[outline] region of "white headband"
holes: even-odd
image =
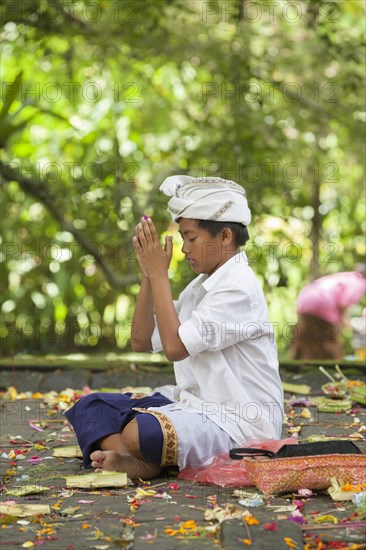
[[[185,218],[217,221],[236,222],[247,226],[251,220],[251,213],[247,201],[244,189],[235,182],[216,177],[198,178],[182,175],[167,177],[160,187],[160,190],[166,195],[172,197],[169,201],[167,207],[174,221],[181,217]]]

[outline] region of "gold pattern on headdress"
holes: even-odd
[[[234,203],[233,201],[227,201],[223,206],[214,213],[208,219],[212,221],[217,221]]]
[[[176,215],[180,214],[183,210],[184,209],[179,209],[172,207],[168,207],[168,210],[172,213]]]
[[[177,188],[177,191],[182,188],[187,189],[187,187],[196,187],[202,185],[222,184],[226,187],[230,187],[237,190],[241,192],[246,196],[245,191],[240,185],[230,180],[226,180],[222,178],[214,177],[202,177],[198,178],[193,178],[182,184]]]

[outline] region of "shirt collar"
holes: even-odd
[[[210,290],[216,283],[221,277],[225,276],[226,272],[235,264],[248,265],[248,261],[247,256],[244,250],[242,250],[228,260],[221,266],[209,277],[205,273],[198,276],[192,289],[193,292],[196,296],[202,287],[206,292]]]

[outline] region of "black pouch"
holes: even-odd
[[[248,448],[239,448],[231,449],[229,453],[231,459],[240,459],[252,456],[265,456],[271,458],[282,458],[302,456],[337,454],[363,454],[359,448],[351,441],[347,440],[333,440],[329,441],[325,441],[301,444],[285,445],[277,452],[262,449]]]

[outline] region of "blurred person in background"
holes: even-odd
[[[359,302],[366,292],[366,272],[365,265],[359,263],[353,272],[343,272],[324,276],[308,284],[300,291],[296,303],[298,318],[293,334],[289,352],[291,359],[340,359],[344,357],[343,329],[350,324],[347,315],[347,308]]]

